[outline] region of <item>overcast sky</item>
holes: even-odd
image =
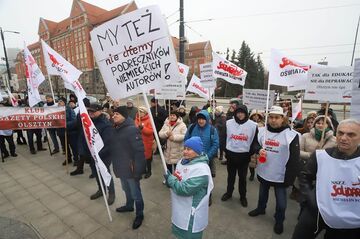
[[[270,48],[281,49],[292,58],[309,64],[318,62],[325,58],[332,66],[345,65],[350,65],[351,58],[357,23],[360,12],[360,0],[304,0],[300,1],[288,0],[253,0],[249,1],[229,0],[216,1],[210,0],[184,0],[186,28],[186,37],[192,42],[210,40],[214,51],[225,52],[227,47],[238,51],[244,39],[256,55],[260,53],[267,68]],[[22,48],[24,40],[28,45],[38,40],[38,26],[40,17],[58,22],[69,16],[73,0],[0,0],[0,26],[5,30],[20,31],[20,35],[5,32],[6,46]],[[159,5],[163,14],[167,17],[170,31],[172,35],[178,37],[179,0],[137,0],[138,8],[153,4]],[[130,0],[84,0],[88,2],[108,10],[128,3]],[[355,57],[360,57],[360,39],[357,45]],[[0,56],[5,56],[1,45]]]

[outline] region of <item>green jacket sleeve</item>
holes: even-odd
[[[169,187],[173,189],[174,193],[175,193],[181,196],[192,196],[196,194],[201,188],[209,186],[208,185],[208,176],[206,175],[191,178],[187,180],[183,181],[179,181],[178,178],[173,175],[169,175],[168,179],[167,179]]]

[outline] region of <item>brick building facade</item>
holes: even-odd
[[[100,73],[95,61],[90,43],[90,31],[95,27],[120,15],[136,10],[138,7],[134,1],[109,11],[93,5],[81,0],[73,0],[70,16],[59,22],[54,22],[46,19],[40,18],[38,30],[39,38],[44,40],[49,45],[83,73],[79,79],[88,94],[104,94],[106,89]],[[190,72],[199,75],[199,64],[211,61],[211,46],[210,42],[201,42],[192,44],[186,44],[185,49],[185,54],[186,64],[190,66]],[[31,53],[47,79],[47,74],[40,42],[39,41],[28,46]],[[26,90],[25,81],[25,71],[22,53],[19,53],[17,57],[16,70],[20,86],[20,91]],[[61,95],[64,91],[63,81],[58,76],[51,76],[52,83],[55,95]],[[40,87],[40,92],[50,92],[49,80],[46,80]],[[173,41],[175,50],[178,56],[179,48],[179,43],[177,38],[173,37]]]

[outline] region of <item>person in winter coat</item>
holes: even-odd
[[[166,183],[171,190],[172,212],[172,232],[176,238],[183,239],[201,239],[204,231],[208,224],[209,197],[213,187],[213,183],[210,170],[208,164],[208,158],[203,152],[203,146],[201,138],[195,136],[186,140],[184,144],[183,157],[178,163],[174,175],[169,172],[165,176]]]
[[[227,190],[220,200],[226,201],[232,197],[236,176],[237,173],[239,178],[238,188],[240,196],[240,202],[243,207],[247,207],[248,204],[246,196],[246,178],[251,155],[258,152],[260,150],[260,146],[258,142],[258,128],[257,124],[249,119],[248,108],[244,105],[240,104],[236,110],[235,108],[233,119],[226,120],[226,147],[227,169],[228,174],[227,181]]]
[[[146,159],[145,161],[144,147],[140,131],[134,124],[133,120],[128,117],[126,106],[121,106],[114,110],[113,120],[115,127],[114,135],[111,143],[112,145],[112,156],[113,170],[116,177],[120,179],[123,191],[125,192],[126,198],[126,204],[116,209],[117,212],[121,213],[134,211],[134,203],[136,210],[136,216],[131,228],[136,229],[140,227],[144,218],[144,203],[140,186],[140,180],[145,171]]]
[[[327,122],[325,132],[324,139],[322,143],[321,141],[322,133],[325,126],[324,122],[325,116],[323,115],[317,117],[314,121],[314,126],[309,133],[304,133],[300,139],[300,157],[303,161],[307,161],[310,159],[310,155],[318,149],[325,149],[334,147],[336,144],[336,138],[335,138],[332,124],[329,116],[326,121]]]
[[[157,133],[161,130],[168,115],[165,109],[158,104],[158,100],[153,97],[150,102],[151,106],[150,108],[154,121],[156,127],[156,131]]]
[[[159,133],[159,137],[166,140],[166,148],[164,154],[167,166],[169,171],[173,173],[173,168],[181,157],[182,155],[184,138],[187,130],[186,126],[183,122],[182,118],[178,114],[178,112],[174,111],[170,113],[170,116],[166,119],[162,128]]]
[[[197,106],[192,106],[190,111],[189,114],[189,124],[193,124],[196,123],[197,120],[196,115],[200,110]]]
[[[17,157],[18,156],[15,151],[16,149],[16,147],[13,138],[13,130],[0,130],[0,142],[1,158],[6,158],[10,155],[13,157]],[[5,140],[8,142],[9,148],[9,152],[6,147]],[[10,154],[9,153],[10,150]]]
[[[299,138],[298,133],[290,129],[282,108],[278,106],[272,106],[269,111],[268,122],[266,127],[262,128],[259,132],[259,143],[264,148],[260,150],[259,162],[257,166],[257,177],[260,182],[258,203],[257,208],[249,212],[248,215],[253,217],[265,214],[269,191],[270,187],[273,186],[275,191],[276,205],[274,232],[280,235],[283,231],[283,222],[285,219],[285,214],[287,203],[287,194],[286,189],[294,183],[295,178],[299,172],[300,162],[299,155],[300,157]]]
[[[185,141],[190,138],[194,136],[199,136],[203,143],[204,148],[204,152],[207,156],[209,160],[209,164],[213,178],[216,174],[214,159],[217,155],[218,150],[219,146],[219,138],[218,133],[215,127],[210,124],[210,118],[209,113],[205,110],[201,110],[197,115],[197,122],[189,126],[184,139]]]
[[[154,138],[154,131],[151,124],[150,119],[150,117],[146,108],[140,105],[139,110],[139,111],[136,115],[135,119],[135,123],[136,127],[138,127],[141,132],[145,151],[146,165],[146,171],[145,178],[149,178],[152,174],[151,168],[152,158],[153,154],[152,149]]]
[[[304,121],[303,126],[304,127],[298,128],[295,130],[300,133],[302,135],[306,133],[311,132],[309,131],[313,128],[314,122],[314,121],[316,117],[312,116],[308,116]]]
[[[257,123],[259,129],[265,126],[263,111],[256,110],[252,110],[250,116],[249,115],[249,119]],[[249,165],[250,175],[249,180],[252,181],[254,180],[255,174],[255,170],[257,163],[257,159],[258,155],[255,154],[251,156],[251,159]]]
[[[334,130],[336,131],[337,127],[339,123],[337,120],[337,118],[335,113],[333,109],[331,108],[330,107],[330,103],[329,105],[328,112],[328,116],[331,120]],[[325,115],[326,111],[326,103],[322,103],[321,105],[321,109],[317,112],[317,115]]]
[[[126,103],[127,111],[128,115],[131,119],[135,120],[135,117],[138,111],[137,107],[134,106],[134,102],[133,99],[129,98]]]
[[[177,111],[178,111],[180,117],[182,118],[185,125],[188,126],[190,123],[189,115],[186,113],[186,109],[184,105],[180,105]]]
[[[215,109],[215,121],[214,125],[216,128],[218,132],[219,136],[219,152],[220,150],[219,160],[220,160],[222,164],[226,164],[226,159],[224,159],[224,154],[226,147],[226,115],[223,111],[223,106],[217,106]]]
[[[358,239],[360,235],[360,177],[360,121],[353,119],[348,119],[340,122],[337,129],[336,138],[337,146],[323,150],[316,150],[310,157],[305,167],[301,172],[299,177],[301,194],[303,195],[302,203],[304,207],[300,214],[299,219],[292,236],[292,239],[313,239],[317,237],[319,233],[325,230],[324,238],[329,239],[336,239],[340,238],[353,239]]]
[[[94,103],[87,107],[88,113],[95,126],[99,133],[103,141],[104,147],[100,150],[99,155],[104,164],[109,172],[111,172],[109,168],[111,164],[111,145],[113,132],[113,128],[110,122],[106,117],[106,116],[102,114],[102,106],[98,104]],[[95,177],[97,182],[98,188],[97,192],[90,196],[90,199],[93,200],[97,199],[103,196],[100,183],[104,183],[99,181],[99,177],[97,176],[97,172],[94,159],[92,157],[90,160],[90,165],[92,173]],[[107,200],[109,205],[113,204],[115,200],[115,191],[113,179],[111,178],[110,186],[109,184],[108,189],[108,198]]]

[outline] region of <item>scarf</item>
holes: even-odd
[[[322,140],[321,139],[322,133],[323,131],[316,128],[315,129],[315,139],[318,141]],[[332,129],[329,128],[326,128],[325,130],[325,134]]]
[[[169,121],[169,125],[172,126],[173,126],[178,122],[176,121]]]

